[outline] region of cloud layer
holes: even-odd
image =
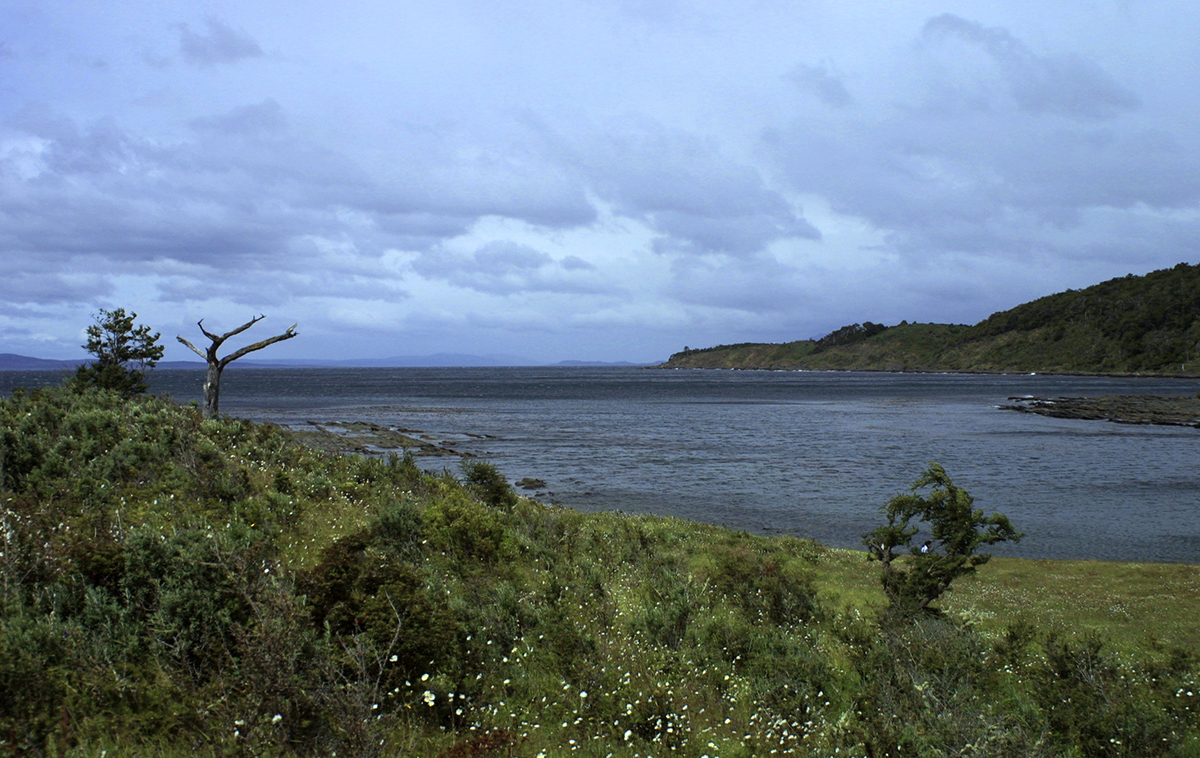
[[[369,3],[342,14],[264,0],[233,7],[215,4],[34,3],[9,2],[0,63],[0,351],[76,358],[82,330],[98,308],[126,307],[169,337],[205,323],[238,325],[259,312],[300,324],[301,339],[279,346],[280,354],[343,358],[448,352],[509,353],[549,361],[571,358],[657,360],[687,344],[806,338],[854,321],[972,321],[1042,294],[1197,259],[1200,165],[1191,92],[1198,77],[1187,7],[1166,13],[1129,3],[1086,13],[1037,5],[959,7],[772,3],[638,4],[593,0],[515,7],[463,0],[433,10],[415,4]]]

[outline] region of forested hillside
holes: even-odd
[[[993,315],[974,326],[905,323],[885,329],[869,322],[842,328],[823,338],[773,346],[747,344],[686,351],[673,355],[664,367],[745,368],[1017,372],[1200,374],[1200,265],[1182,264],[1142,276],[1129,275],[1079,290],[1072,290],[1044,297]]]

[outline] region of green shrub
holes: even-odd
[[[407,500],[389,502],[381,511],[373,530],[373,539],[382,548],[395,554],[399,560],[416,561],[423,553],[422,543],[424,536],[424,519],[420,509]]]
[[[1196,755],[1196,661],[1190,654],[1153,649],[1140,659],[1120,658],[1085,642],[1053,638],[1021,622],[990,638],[946,614],[914,614],[902,623],[880,625],[860,562],[794,539],[758,537],[672,519],[578,512],[517,497],[490,463],[466,467],[464,480],[422,473],[411,455],[383,460],[325,454],[297,445],[278,427],[222,418],[209,420],[163,400],[59,388],[0,400],[0,754],[357,755],[422,755],[490,749],[486,734],[517,734],[520,745],[496,744],[524,755],[606,754],[813,755]]]
[[[446,552],[463,562],[468,569],[471,563],[491,564],[515,556],[517,549],[516,537],[507,531],[504,519],[497,510],[484,506],[461,495],[450,495],[440,498],[426,508],[424,515],[424,532],[432,549]]]
[[[70,630],[73,626],[54,616],[31,612],[19,606],[8,604],[0,621],[0,734],[7,736],[7,748],[14,755],[26,752],[33,754],[41,752],[56,727],[68,688],[69,673],[71,669]]]
[[[767,553],[749,544],[716,545],[708,551],[707,556],[712,562],[702,574],[713,590],[737,603],[748,617],[765,621],[777,625],[794,625],[804,623],[812,619],[817,610],[816,592],[812,579],[811,566],[801,559],[781,551]]]
[[[1180,697],[1194,686],[1196,675],[1195,662],[1189,655],[1178,655],[1168,665],[1140,671],[1122,664],[1115,655],[1104,651],[1104,642],[1094,635],[1073,641],[1053,634],[1045,642],[1045,661],[1036,670],[1034,694],[1046,715],[1053,745],[1063,753],[1077,752],[1089,756],[1190,756],[1196,747],[1196,730],[1200,717],[1191,696]]]
[[[986,643],[976,632],[944,618],[925,616],[899,627],[882,630],[875,644],[858,656],[856,665],[862,684],[856,711],[860,716],[855,734],[870,755],[883,756],[936,755],[1031,756],[1046,754],[1040,742],[1042,730],[1039,723],[1030,723],[1021,712],[999,708],[1007,695],[1005,682],[989,659]]]
[[[510,510],[518,503],[519,497],[505,478],[493,464],[486,462],[474,460],[466,460],[462,465],[467,486],[484,502],[493,507]]]
[[[324,553],[322,561],[315,567],[300,574],[299,589],[307,598],[309,614],[316,629],[325,629],[337,636],[365,635],[390,672],[388,680],[434,671],[449,651],[449,643],[457,629],[443,597],[427,590],[421,571],[405,560],[405,552],[411,553],[411,545],[404,545],[404,551],[395,551],[394,532],[377,525],[339,540]],[[400,511],[388,512],[388,522],[394,524]]]

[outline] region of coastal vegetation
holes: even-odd
[[[776,344],[747,343],[681,351],[671,356],[663,368],[694,368],[1005,372],[1049,372],[1066,373],[1200,375],[1200,265],[1182,264],[1141,276],[1128,275],[1086,288],[1050,295],[993,315],[973,326],[903,322],[890,328],[868,322],[846,326],[818,339]]]
[[[136,313],[128,313],[119,308],[111,311],[102,309],[94,318],[95,323],[85,328],[88,339],[84,347],[96,359],[78,366],[74,379],[75,384],[80,387],[95,386],[116,391],[127,396],[143,393],[147,390],[145,371],[153,368],[162,357],[164,350],[158,343],[159,333],[151,333],[150,327],[143,325],[135,326]]]
[[[0,755],[379,756],[766,756],[770,755],[1189,756],[1200,752],[1200,567],[995,559],[901,620],[891,619],[878,565],[860,551],[836,550],[794,537],[764,537],[674,519],[572,511],[519,496],[494,465],[473,458],[439,474],[422,471],[413,455],[378,457],[317,451],[276,426],[204,415],[200,408],[91,386],[72,385],[11,394],[0,408]],[[969,496],[931,468],[908,503],[969,505]],[[922,504],[892,542],[906,546],[908,529],[939,515]],[[914,554],[895,555],[893,569],[930,579]]]
[[[882,566],[882,585],[889,602],[888,613],[892,620],[907,620],[915,614],[925,611],[948,590],[955,580],[975,573],[977,567],[989,561],[990,555],[978,552],[980,547],[1007,541],[1018,541],[1024,536],[1013,528],[1008,518],[1000,514],[988,516],[973,508],[973,499],[966,490],[954,484],[940,464],[933,463],[914,485],[911,493],[896,496],[886,506],[887,523],[863,537],[872,560],[879,560]],[[912,546],[913,538],[921,532],[921,524],[928,524],[930,538],[919,548]],[[910,559],[902,565],[896,549],[907,549]],[[929,495],[917,494],[920,489],[930,487]]]

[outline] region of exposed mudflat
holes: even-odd
[[[1174,425],[1200,427],[1200,397],[1166,397],[1132,395],[1111,397],[1065,397],[1051,398],[1029,397],[1009,397],[1016,404],[1000,406],[1000,409],[1039,414],[1059,418],[1112,421],[1116,423]]]

